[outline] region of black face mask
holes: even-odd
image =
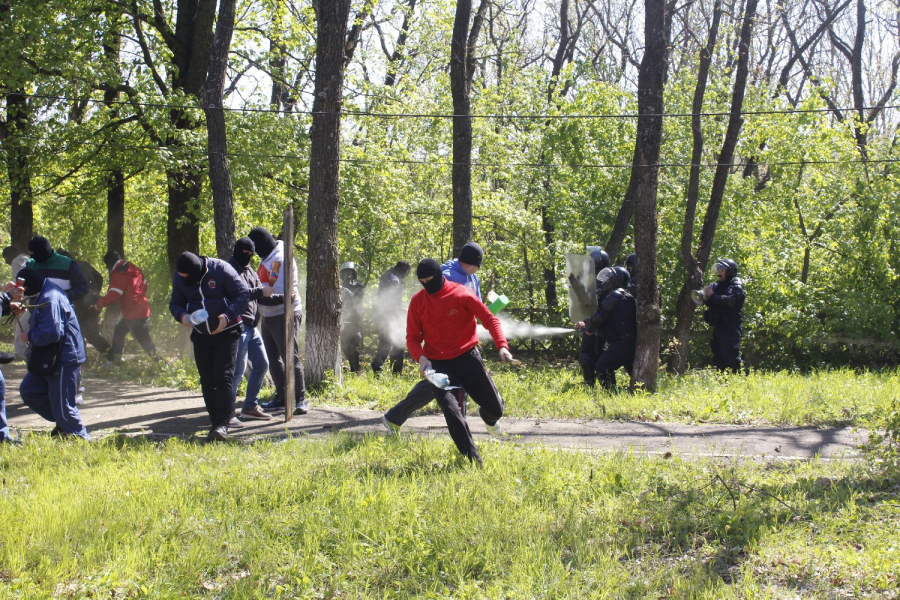
[[[416,275],[426,291],[430,294],[435,294],[443,288],[444,284],[444,278],[442,274],[440,264],[433,259],[424,259],[417,265]],[[420,280],[431,277],[430,281],[424,282]]]
[[[261,258],[265,258],[270,255],[275,249],[277,242],[274,237],[269,231],[262,227],[254,227],[248,235],[248,238],[252,240],[255,246],[255,250]]]
[[[43,286],[45,279],[43,275],[35,269],[26,268],[19,271],[16,278],[24,281],[24,295],[30,297],[39,294]]]
[[[187,274],[185,281],[191,285],[197,285],[202,277],[204,270],[204,260],[190,252],[184,252],[178,258],[176,262],[176,268],[177,272]]]
[[[242,267],[248,266],[255,251],[255,244],[249,237],[242,237],[236,241],[233,252],[233,258],[236,263]]]

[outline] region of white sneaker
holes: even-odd
[[[507,436],[506,435],[498,421],[496,424],[492,425],[485,423],[485,427],[488,434],[494,437],[502,437]]]
[[[386,417],[386,415],[382,415],[381,420],[384,427],[388,430],[389,434],[399,437],[401,430],[401,426],[390,422]]]
[[[84,404],[84,399],[83,394],[79,393],[75,396],[75,403],[78,407],[79,406]]]

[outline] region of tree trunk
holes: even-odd
[[[471,239],[472,227],[471,155],[472,145],[472,129],[470,113],[470,99],[467,72],[467,39],[472,6],[471,0],[458,0],[456,10],[451,42],[450,81],[454,112],[453,125],[453,155],[452,178],[453,208],[453,256],[457,256],[463,246]]]
[[[30,128],[30,116],[26,96],[21,93],[11,93],[6,96],[7,106],[7,117],[4,130],[3,144],[10,190],[10,234],[12,245],[24,251],[33,234],[33,193],[30,170],[28,146],[24,138]]]
[[[231,256],[235,241],[234,201],[231,177],[227,154],[227,138],[223,98],[225,74],[234,25],[236,0],[221,0],[207,78],[204,89],[204,108],[206,116],[208,144],[209,174],[213,197],[215,229],[216,251],[219,259],[226,260]]]
[[[715,174],[696,256],[689,257],[692,267],[688,271],[688,276],[680,291],[676,307],[676,320],[675,335],[679,341],[678,345],[676,371],[681,372],[686,368],[690,345],[690,331],[695,306],[690,297],[691,290],[699,288],[710,257],[720,211],[742,123],[741,114],[749,68],[749,51],[752,35],[752,27],[756,12],[757,0],[747,0],[739,41],[737,65],[728,126],[718,158],[718,164]],[[694,217],[690,214],[690,222],[686,214],[684,231],[688,233],[688,222],[691,228],[689,232],[692,237]]]
[[[667,51],[669,32],[667,25],[665,0],[645,0],[645,48],[638,79],[638,120],[634,162],[632,169],[635,243],[637,255],[637,338],[632,385],[640,385],[647,390],[655,390],[659,358],[660,332],[660,313],[657,290],[657,211],[658,165],[662,133],[663,95],[667,66]]]
[[[200,254],[199,227],[196,212],[202,185],[199,169],[189,167],[183,170],[171,169],[167,171],[168,186],[167,231],[167,257],[169,262],[170,270],[174,273],[175,263],[179,255],[183,252],[187,251]]]
[[[711,60],[717,40],[718,29],[722,13],[721,0],[716,0],[713,10],[713,16],[706,46],[701,50],[697,81],[692,104],[692,127],[693,145],[687,197],[681,244],[681,256],[683,265],[688,275],[687,282],[679,295],[676,304],[675,350],[670,357],[669,369],[677,373],[683,373],[687,367],[690,333],[695,305],[690,297],[690,290],[699,288],[702,284],[702,272],[698,268],[692,252],[694,224],[698,199],[701,165],[704,142],[703,137],[701,116]]]
[[[107,178],[107,250],[114,250],[124,257],[124,241],[125,185],[125,179],[123,171],[116,167],[109,174]]]
[[[350,5],[350,0],[315,0],[313,4],[316,11],[317,36],[315,86],[311,140],[310,182],[307,212],[308,252],[307,256],[306,383],[313,389],[324,382],[326,370],[333,369],[340,351],[340,315],[342,307],[339,282],[338,259],[339,158],[340,152],[340,116],[344,68],[344,54]]]

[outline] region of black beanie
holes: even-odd
[[[53,255],[53,249],[49,241],[44,236],[35,236],[28,242],[28,250],[32,252],[32,256],[36,262],[42,262],[47,260]]]
[[[116,263],[123,259],[117,251],[113,250],[109,250],[103,257],[103,261],[108,270],[112,270]]]
[[[255,227],[249,232],[248,236],[254,243],[256,252],[261,258],[265,258],[271,254],[275,249],[277,243],[274,237],[268,230],[263,227]]]
[[[417,279],[423,279],[432,276],[431,280],[422,284],[426,291],[430,294],[434,294],[442,289],[444,282],[444,278],[441,269],[441,265],[434,259],[427,258],[419,262],[417,268],[416,273]]]
[[[203,262],[201,258],[190,252],[184,252],[176,259],[176,269],[178,273],[183,273],[187,275],[186,280],[189,284],[195,285],[199,283],[203,273]]]
[[[30,268],[24,268],[16,275],[17,279],[22,279],[24,282],[24,296],[33,296],[39,293],[43,286],[45,279],[44,275],[37,270]]]
[[[482,265],[483,257],[483,251],[479,244],[473,242],[469,242],[463,246],[459,254],[458,259],[459,262],[480,267]]]
[[[248,237],[243,237],[238,239],[235,243],[233,251],[233,260],[242,267],[246,267],[250,262],[255,251],[255,243]]]

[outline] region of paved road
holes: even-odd
[[[553,420],[524,418],[502,420],[512,442],[576,449],[627,450],[655,454],[673,453],[683,455],[741,456],[759,458],[807,459],[819,455],[824,458],[858,457],[858,445],[866,441],[867,433],[850,428],[772,427],[730,425],[687,425],[655,422],[580,420]],[[114,432],[155,437],[205,435],[210,425],[201,398],[197,393],[87,377],[86,403],[82,408],[82,415],[92,435]],[[249,421],[243,429],[233,431],[235,437],[250,440],[265,436],[276,437],[305,434],[322,435],[341,430],[356,433],[386,433],[380,422],[381,412],[314,405],[308,415],[298,416],[286,425],[280,417],[267,422]],[[13,430],[49,430],[52,426],[23,405],[17,391],[25,370],[23,365],[7,365],[2,368],[7,381],[7,412]],[[403,429],[404,433],[447,435],[441,414],[427,414],[410,420]],[[477,416],[470,416],[470,425],[476,436],[486,436],[483,423]]]

